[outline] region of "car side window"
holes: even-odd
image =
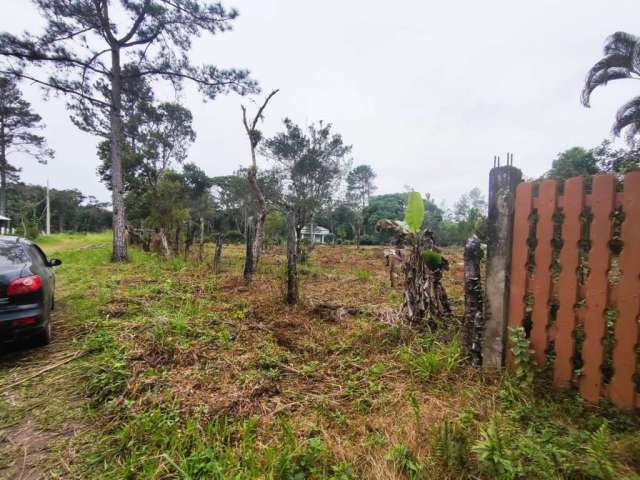
[[[42,260],[45,265],[49,264],[48,263],[48,259],[46,255],[40,247],[34,244],[35,245],[32,245],[36,252],[38,253]]]
[[[45,267],[47,262],[43,252],[37,247],[33,245],[29,245],[28,248],[29,253],[32,258],[32,261],[39,266]]]

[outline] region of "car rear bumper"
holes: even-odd
[[[46,325],[46,318],[41,307],[37,305],[26,305],[10,311],[0,311],[0,343],[9,343],[28,338],[41,333]],[[28,319],[33,319],[33,323],[25,324],[16,322]]]

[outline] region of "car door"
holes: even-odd
[[[48,267],[48,260],[45,254],[37,245],[29,244],[27,249],[32,259],[32,268],[34,272],[42,277],[43,283],[44,303],[43,307],[48,312],[51,307],[52,303],[53,294],[55,286],[55,276],[52,268]]]

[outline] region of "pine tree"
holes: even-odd
[[[123,159],[124,129],[122,116],[123,102],[123,86],[134,77],[168,80],[178,89],[185,79],[195,82],[202,93],[211,99],[228,92],[235,92],[242,95],[258,91],[257,85],[245,70],[221,69],[213,65],[193,66],[188,55],[193,39],[204,33],[215,34],[229,30],[238,14],[236,10],[227,10],[220,3],[207,0],[31,0],[39,9],[46,22],[42,35],[25,34],[20,36],[0,32],[0,73],[27,78],[49,90],[63,93],[73,98],[106,108],[110,111],[109,126],[111,149],[111,175],[113,218],[113,261],[127,260],[127,247],[125,239],[126,221],[124,202]],[[94,85],[101,78],[108,83],[110,94],[107,101],[101,98]],[[123,66],[134,62],[137,66],[136,72],[127,72]]]
[[[6,216],[7,206],[7,182],[17,181],[20,169],[9,162],[9,155],[19,153],[33,157],[40,163],[45,164],[48,159],[53,157],[53,151],[47,147],[44,137],[34,133],[43,127],[41,116],[32,111],[30,103],[23,99],[22,94],[17,85],[15,78],[0,76],[0,215]]]

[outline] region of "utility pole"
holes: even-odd
[[[51,227],[50,223],[51,219],[50,208],[50,197],[49,182],[47,179],[46,192],[46,235],[50,235],[51,231],[50,227]]]

